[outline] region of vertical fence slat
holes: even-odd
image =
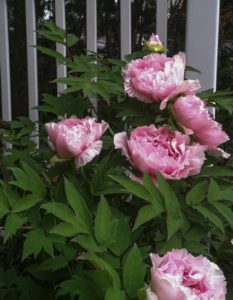
[[[160,39],[164,45],[166,48],[167,46],[167,30],[168,12],[168,4],[167,0],[157,0],[156,3],[156,33],[159,35]]]
[[[203,74],[192,73],[188,73],[188,78],[199,78],[202,86],[202,90],[212,89],[216,89],[217,71],[218,42],[219,26],[219,18],[220,0],[194,0],[188,0],[187,13],[186,42],[187,64],[195,68],[200,70]]]
[[[65,6],[65,0],[56,0],[55,3],[55,17],[56,25],[65,30],[66,29],[66,25]],[[67,76],[67,70],[66,66],[59,64],[57,64],[57,78],[62,78]],[[66,56],[66,48],[65,46],[58,43],[56,45],[56,50],[61,54],[64,56]],[[66,85],[64,84],[58,83],[57,86],[57,91],[59,95],[65,88],[66,90]]]
[[[2,105],[2,119],[6,121],[7,121],[11,120],[12,116],[11,109],[11,95],[10,72],[10,62],[9,43],[8,22],[7,5],[6,0],[0,0],[0,63],[1,79],[1,83]]]
[[[86,30],[87,28],[86,37],[86,44],[87,50],[94,52],[97,52],[97,1],[95,0],[86,0]]]
[[[121,38],[121,58],[123,59],[125,55],[130,54],[132,50],[132,33],[131,26],[132,28],[131,19],[131,0],[121,0],[120,5],[120,18]]]
[[[28,78],[28,88],[29,110],[29,116],[31,120],[35,122],[38,121],[38,111],[31,109],[38,105],[38,80],[37,57],[37,50],[32,46],[37,44],[36,32],[36,17],[35,4],[35,0],[25,0],[26,14],[26,21],[27,43],[27,56]]]

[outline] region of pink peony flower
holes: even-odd
[[[184,249],[180,250],[173,250],[162,257],[155,254],[151,254],[152,265],[151,272],[151,288],[152,292],[151,295],[156,294],[159,300],[225,300],[226,290],[226,284],[224,275],[217,265],[211,262],[206,258],[202,256],[195,257],[190,254]],[[154,299],[149,295],[146,299],[150,300]]]
[[[205,152],[206,147],[196,143],[197,144],[190,145],[188,136],[177,131],[172,131],[165,125],[157,129],[153,124],[149,126],[144,126],[136,128],[131,134],[128,141],[126,132],[117,133],[114,137],[115,148],[124,150],[122,151],[130,161],[131,165],[143,173],[147,173],[154,179],[158,171],[166,178],[176,180],[199,173],[205,158],[204,150]]]
[[[142,101],[150,103],[161,102],[160,107],[162,109],[166,108],[166,103],[171,99],[181,94],[188,94],[193,93],[200,88],[199,80],[184,80],[185,64],[185,53],[180,53],[170,58],[163,54],[151,54],[146,56],[142,59],[135,60],[129,63],[124,73],[124,87],[127,94],[131,97],[135,97]]]
[[[102,142],[100,139],[101,137],[108,127],[108,124],[103,121],[101,123],[97,123],[94,118],[87,117],[83,119],[79,119],[74,116],[68,119],[65,119],[57,123],[48,123],[45,125],[48,135],[48,141],[51,148],[57,152],[59,158],[64,159],[70,159],[75,158],[75,163],[77,168],[83,166],[89,162],[97,155],[100,153],[102,146]]]
[[[227,159],[228,154],[221,150],[216,147],[225,142],[229,139],[228,135],[222,130],[222,126],[213,119],[208,111],[208,109],[205,105],[204,101],[197,97],[193,95],[189,95],[187,96],[178,98],[174,104],[174,109],[175,117],[178,123],[185,127],[185,131],[189,134],[193,134],[196,140],[201,144],[207,146],[209,151],[215,154],[220,154]]]

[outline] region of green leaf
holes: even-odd
[[[27,218],[22,217],[16,214],[10,214],[7,218],[5,224],[4,243],[10,237],[14,234],[15,234],[18,229],[27,221]]]
[[[50,230],[50,233],[56,234],[60,236],[68,237],[72,237],[80,233],[89,233],[78,224],[73,224],[61,222]]]
[[[90,252],[95,252],[99,253],[103,252],[105,248],[99,247],[94,239],[89,235],[85,235],[81,234],[83,235],[79,235],[73,239],[71,240],[74,242],[76,242],[80,244],[81,246],[82,247]]]
[[[198,205],[203,200],[207,193],[209,184],[208,181],[202,181],[194,186],[188,193],[186,197],[186,200],[189,205],[192,206]]]
[[[59,52],[58,52],[52,49],[46,47],[40,46],[34,46],[35,48],[44,54],[45,54],[56,59],[60,62],[63,62],[64,60],[63,54],[62,56]]]
[[[217,215],[212,212],[207,208],[203,206],[199,205],[200,206],[195,206],[193,207],[197,210],[206,218],[218,228],[224,233],[224,228],[223,224],[221,220]]]
[[[104,270],[109,276],[113,284],[113,288],[114,287],[118,289],[120,288],[120,279],[118,273],[113,269],[111,265],[110,265],[104,260],[95,254],[91,253],[87,253],[79,257],[79,259],[86,260],[90,261],[97,269]]]
[[[1,180],[2,189],[3,187],[2,191],[5,197],[7,198],[8,202],[12,208],[14,206],[16,202],[20,201],[21,199],[18,193],[11,188],[11,186],[6,183],[2,181]]]
[[[143,260],[140,252],[136,244],[130,249],[130,250],[126,258],[123,268],[123,278],[124,286],[130,299],[132,298],[136,298],[138,293],[138,290],[143,287],[144,283],[144,277],[146,272],[146,268],[143,262]]]
[[[119,218],[121,219],[114,220],[111,232],[111,238],[112,242],[111,243],[108,247],[115,255],[119,256],[123,254],[126,251],[130,244],[131,238],[131,233],[129,225],[126,219],[124,218]]]
[[[72,224],[76,223],[77,219],[72,211],[69,207],[62,203],[54,202],[50,202],[52,203],[47,203],[42,205],[41,208],[46,210],[48,213],[52,213],[54,215],[58,218],[68,223]]]
[[[210,181],[208,191],[207,198],[209,202],[213,202],[217,200],[220,192],[220,189],[217,183],[214,179],[211,178]]]
[[[73,34],[68,34],[66,40],[67,45],[68,47],[72,47],[74,45],[78,42],[78,40],[77,36],[76,36]]]
[[[74,185],[65,178],[65,190],[67,198],[67,199],[75,214],[80,220],[82,220],[83,225],[89,233],[92,229],[92,218],[88,208],[85,201],[82,196],[77,190]]]
[[[36,196],[30,194],[28,195],[27,195],[18,202],[15,203],[12,210],[14,213],[21,212],[25,210],[29,209],[34,206],[39,202],[42,200]]]
[[[143,225],[147,222],[155,218],[161,214],[163,210],[159,209],[152,204],[148,204],[148,205],[142,207],[139,211],[134,224],[133,230],[135,230],[139,227]]]
[[[218,166],[212,167],[206,167],[202,169],[202,171],[196,176],[203,176],[220,177],[232,177],[233,175],[233,170],[229,169],[230,168],[220,167],[216,167]]]
[[[125,300],[125,292],[120,290],[113,287],[112,287],[108,289],[105,296],[105,300]]]
[[[67,266],[68,262],[67,261],[64,257],[60,256],[55,257],[51,258],[50,258],[43,261],[36,269],[36,271],[50,271],[54,272],[58,270],[63,269]]]
[[[164,205],[163,200],[159,191],[156,187],[154,182],[152,180],[150,176],[146,173],[145,173],[143,177],[143,179],[144,187],[147,189],[151,196],[151,201],[154,207],[157,208],[158,211],[163,211],[164,209]]]
[[[33,230],[26,234],[25,235],[26,238],[24,243],[22,260],[25,260],[29,255],[34,254],[34,258],[36,258],[43,248],[49,255],[53,256],[53,247],[52,242],[44,233],[42,229],[38,228],[34,230]]]
[[[165,243],[161,249],[160,248],[159,254],[164,254],[173,249],[181,249],[182,247],[182,241],[181,237],[180,237],[176,235],[173,236],[167,241]]]
[[[29,178],[30,183],[32,192],[39,196],[39,197],[43,198],[45,194],[46,190],[45,191],[45,186],[41,179],[41,178],[37,172],[34,169],[24,162],[22,162],[22,165],[25,172]]]
[[[173,235],[181,228],[184,223],[184,219],[183,214],[180,207],[180,204],[174,192],[171,188],[166,180],[158,173],[157,176],[158,183],[159,189],[164,198],[166,206],[167,214],[167,229],[168,235],[167,239],[170,239],[172,235]]]
[[[147,201],[151,202],[151,197],[149,193],[143,185],[132,180],[127,179],[117,176],[110,176],[110,177],[124,187],[127,192],[136,196]]]
[[[224,190],[220,192],[218,196],[218,200],[227,200],[233,202],[233,190],[226,189],[228,190]]]
[[[233,214],[232,210],[223,204],[219,202],[213,202],[212,204],[220,213],[226,220],[229,224],[232,228],[233,226]]]
[[[109,243],[110,242],[110,238],[112,225],[112,215],[110,206],[104,198],[102,198],[97,208],[97,211],[95,221],[95,225],[94,230],[95,228],[95,234],[96,238],[100,245],[104,245],[103,246]]]

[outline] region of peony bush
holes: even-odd
[[[208,106],[216,106],[216,116],[224,109],[229,112],[233,106],[231,93],[227,91],[214,91],[198,92],[200,85],[198,80],[185,79],[185,53],[179,53],[171,57],[156,34],[144,43],[142,51],[126,56],[124,60],[110,59],[97,54],[85,56],[75,54],[76,37],[47,21],[38,33],[48,39],[66,46],[68,55],[64,57],[53,49],[37,46],[38,50],[56,59],[58,63],[68,67],[68,77],[53,80],[53,84],[65,84],[64,92],[57,96],[42,94],[41,105],[36,108],[40,113],[40,124],[35,124],[25,117],[9,122],[2,133],[3,142],[9,146],[2,149],[1,158],[0,207],[1,230],[0,299],[25,299],[136,300],[232,300],[233,222],[232,202],[233,196],[233,172],[231,156],[224,151],[224,142],[231,142],[222,125],[209,114]],[[35,136],[39,138],[39,147],[35,142]]]

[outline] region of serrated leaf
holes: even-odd
[[[188,193],[186,197],[186,200],[189,205],[194,206],[200,204],[204,198],[207,193],[209,184],[208,181],[202,181],[194,186]]]
[[[197,206],[194,206],[194,208],[200,212],[204,217],[205,218],[206,218],[217,227],[224,233],[224,228],[223,224],[221,220],[217,215],[212,212],[207,208],[203,206],[199,206],[201,205]]]
[[[123,278],[124,286],[126,290],[129,297],[132,298],[136,298],[138,293],[138,290],[143,287],[144,283],[144,277],[146,272],[146,268],[143,262],[143,260],[140,252],[136,244],[130,249],[130,250],[125,260],[125,262],[123,268]]]
[[[152,204],[148,204],[148,205],[142,207],[139,211],[134,224],[133,230],[135,230],[139,227],[143,225],[147,222],[155,218],[161,214],[163,210],[159,209]]]

